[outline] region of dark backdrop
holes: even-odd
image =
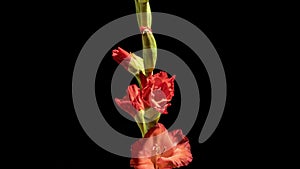
[[[218,127],[211,137],[203,144],[198,144],[198,137],[208,111],[210,100],[210,86],[206,70],[201,62],[193,52],[184,44],[169,37],[159,35],[155,35],[159,48],[171,51],[181,57],[195,73],[201,94],[201,106],[197,121],[190,133],[186,133],[190,141],[194,158],[191,164],[185,168],[213,168],[217,167],[244,168],[245,165],[254,167],[266,161],[265,154],[271,151],[270,145],[264,139],[258,127],[261,115],[257,112],[264,112],[256,108],[259,103],[255,98],[260,98],[255,92],[255,85],[259,85],[259,80],[255,73],[259,65],[251,66],[261,60],[255,51],[260,48],[261,40],[255,33],[264,31],[265,27],[261,26],[264,7],[259,4],[251,4],[221,3],[217,2],[207,3],[200,2],[196,4],[191,1],[155,1],[151,0],[151,11],[169,13],[183,18],[194,24],[205,33],[216,49],[222,61],[225,70],[227,81],[227,100],[224,114]],[[129,168],[129,159],[112,154],[104,150],[94,143],[86,134],[80,125],[73,107],[72,98],[72,75],[77,56],[85,43],[96,31],[106,24],[115,19],[135,12],[134,0],[121,0],[111,1],[107,0],[99,3],[90,3],[84,2],[65,4],[54,3],[50,4],[42,4],[33,11],[29,16],[34,18],[35,25],[31,31],[38,35],[36,47],[39,55],[36,73],[43,69],[43,74],[38,76],[40,96],[43,100],[39,106],[43,125],[47,126],[44,139],[37,140],[41,144],[40,148],[45,155],[41,155],[43,166],[55,169]],[[111,51],[108,51],[97,74],[96,87],[97,100],[101,100],[103,114],[108,122],[117,130],[122,133],[133,136],[139,136],[139,131],[136,125],[128,121],[114,111],[110,114],[111,110],[115,109],[110,98],[109,74],[113,72],[117,65],[111,58]],[[176,93],[169,111],[169,115],[162,116],[161,120],[168,128],[177,117],[176,106],[180,104],[179,93]],[[118,45],[133,51],[141,47],[140,36],[134,36],[120,42]],[[108,74],[104,75],[103,69],[107,70]],[[40,132],[35,133],[39,136]]]

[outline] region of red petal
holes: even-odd
[[[140,75],[140,77],[142,88],[144,88],[147,84],[147,77],[142,73],[138,74]]]
[[[129,53],[123,49],[119,47],[117,48],[119,49],[114,49],[112,52],[112,56],[115,61],[119,64],[125,60],[130,61],[130,57],[131,57]]]
[[[139,111],[140,110],[144,110],[144,106],[141,96],[140,92],[141,92],[139,88],[134,84],[135,85],[132,85],[128,86],[127,93],[129,97],[129,99],[134,107]]]
[[[167,130],[163,124],[159,123],[158,123],[153,127],[145,134],[144,138],[147,138],[157,136],[160,134],[166,132],[164,131],[168,131]]]
[[[172,166],[172,168],[177,168],[182,166],[186,166],[191,162],[193,158],[190,150],[190,146],[188,138],[183,135],[181,130],[175,130],[171,132],[170,131],[169,135],[171,139],[174,143],[178,142],[176,147],[174,148],[171,156],[166,156],[162,155],[157,161],[157,166],[158,164],[159,168],[163,168],[167,167]]]
[[[132,106],[131,102],[128,97],[127,95],[125,96],[121,99],[115,98],[115,101],[118,106],[123,110],[129,114],[133,117],[139,112]]]
[[[145,107],[146,108],[147,108],[151,107],[155,109],[159,112],[165,114],[167,114],[167,107],[171,105],[169,103],[174,95],[174,83],[175,75],[170,78],[168,78],[168,76],[166,72],[161,71],[159,73],[152,75],[147,78],[146,79],[144,75],[140,75],[141,80],[143,89],[142,90],[142,97]]]
[[[130,161],[130,166],[135,168],[136,169],[154,169],[154,166],[151,160],[152,159],[146,158],[132,158]]]
[[[135,85],[129,85],[127,89],[127,95],[125,96],[121,99],[115,98],[115,101],[120,108],[121,108],[132,116],[134,117],[140,110],[144,110],[144,107],[142,99],[140,93],[140,89]]]
[[[131,55],[129,53],[120,47],[118,47],[119,52],[123,55],[127,57],[127,56]]]

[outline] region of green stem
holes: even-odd
[[[138,83],[138,85],[140,89],[141,91],[142,89],[141,81],[139,75],[135,75],[135,77]]]
[[[144,111],[140,111],[134,118],[141,132],[143,138],[144,136],[147,132],[148,130],[147,123],[145,121],[144,116],[145,112]]]
[[[148,131],[146,123],[144,117],[145,112],[142,112],[142,120],[143,130],[142,137],[144,137],[144,136],[147,132]]]

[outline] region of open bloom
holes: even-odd
[[[155,109],[159,112],[163,114],[167,114],[167,107],[171,105],[170,103],[169,103],[174,95],[174,83],[175,75],[170,78],[168,78],[168,76],[166,72],[160,71],[162,72],[156,73],[158,74],[151,75],[147,78],[141,74],[140,76],[141,78],[141,82],[143,87],[142,94],[142,98],[145,105],[145,107],[151,107]]]
[[[163,114],[167,114],[167,107],[172,104],[169,103],[174,95],[174,82],[175,76],[168,78],[167,72],[161,72],[150,76],[146,78],[142,73],[140,74],[141,80],[142,90],[135,85],[130,85],[127,89],[127,95],[120,99],[116,98],[115,101],[119,107],[134,117],[140,110],[146,110],[144,109],[150,110],[150,109]],[[147,112],[153,112],[152,110]],[[154,119],[150,119],[150,121],[152,120]]]
[[[175,130],[169,133],[166,128],[160,123],[159,123],[150,129],[143,138],[134,143],[131,148],[132,158],[130,161],[130,165],[136,169],[170,169],[188,165],[192,160],[192,155],[190,150],[190,146],[188,138],[183,135],[181,130]]]

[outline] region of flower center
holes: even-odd
[[[165,146],[160,146],[156,143],[153,147],[152,149],[153,151],[153,155],[160,155],[165,152],[165,151],[167,147]]]

